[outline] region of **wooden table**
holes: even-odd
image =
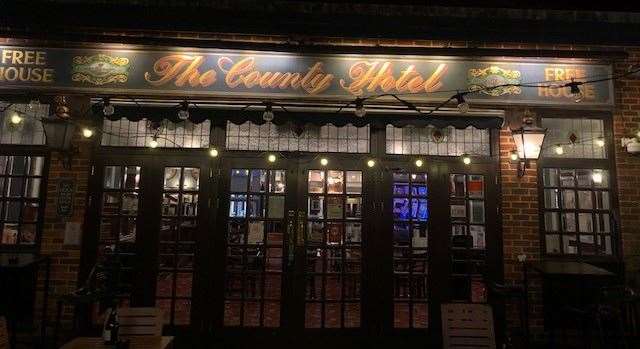
[[[172,348],[174,336],[163,336],[161,337],[135,337],[130,339],[130,349],[167,349]],[[112,349],[116,347],[104,344],[102,338],[98,337],[78,337],[61,347],[61,349]]]

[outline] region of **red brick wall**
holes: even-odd
[[[613,115],[613,121],[617,179],[620,210],[620,224],[622,240],[622,252],[625,260],[627,273],[631,283],[640,287],[640,157],[630,155],[621,145],[621,138],[633,136],[640,128],[640,74],[635,75],[615,82],[615,102],[616,106]],[[620,62],[614,66],[615,74],[624,74],[631,65],[635,64],[637,69],[640,59],[640,48],[626,50],[630,55],[628,61]]]
[[[78,136],[72,143],[79,146],[79,153],[74,156],[70,169],[64,169],[61,160],[57,153],[52,154],[50,169],[47,186],[47,197],[42,238],[41,253],[52,256],[50,292],[52,296],[49,300],[48,322],[52,325],[55,319],[57,295],[67,294],[76,289],[78,282],[78,272],[80,264],[80,246],[64,245],[65,226],[67,222],[74,222],[83,223],[85,213],[89,171],[89,163],[91,148],[87,141]],[[72,178],[75,182],[75,191],[72,217],[58,217],[56,212],[57,188],[59,178]],[[68,325],[72,316],[70,307],[66,307],[63,316],[64,323]],[[42,283],[44,275],[41,271],[38,299],[42,300]],[[40,302],[38,302],[36,317],[40,318]]]

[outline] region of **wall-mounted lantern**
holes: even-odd
[[[526,110],[524,114],[523,123],[521,127],[516,129],[511,129],[512,136],[516,145],[517,151],[517,157],[515,153],[511,156],[511,160],[518,161],[518,176],[520,177],[524,176],[526,168],[529,168],[529,162],[532,160],[536,160],[539,158],[547,129],[535,126],[535,115],[528,110]]]
[[[62,96],[57,96],[54,100],[54,113],[47,118],[42,118],[41,120],[46,138],[46,145],[52,150],[60,153],[63,164],[63,168],[70,169],[71,167],[72,156],[79,150],[73,146],[71,141],[75,134],[76,125],[68,121],[70,117],[69,110],[66,97]]]

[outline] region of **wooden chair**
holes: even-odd
[[[118,311],[119,322],[120,324],[119,335],[126,338],[145,336],[152,337],[162,337],[163,319],[163,312],[160,308],[146,307],[133,307],[131,308],[119,308]]]
[[[489,305],[481,304],[458,303],[454,304],[441,304],[442,316],[443,340],[443,348],[447,349],[452,348],[487,348],[494,349],[496,348],[492,309]]]
[[[7,322],[5,318],[4,317],[0,317],[0,349],[9,349],[9,336],[7,326]]]

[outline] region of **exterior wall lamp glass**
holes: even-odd
[[[69,109],[66,98],[62,96],[57,96],[54,102],[55,105],[54,114],[46,118],[41,118],[47,146],[53,151],[59,152],[63,164],[63,168],[70,169],[72,157],[78,151],[77,147],[73,147],[72,143],[72,139],[75,135],[76,125],[66,120],[70,118]]]
[[[510,158],[513,160],[518,161],[518,177],[524,176],[526,168],[530,168],[530,160],[536,160],[539,158],[546,134],[547,129],[536,126],[534,120],[534,115],[527,110],[525,113],[522,126],[516,129],[512,129],[511,131],[517,150],[517,157],[513,156]]]

